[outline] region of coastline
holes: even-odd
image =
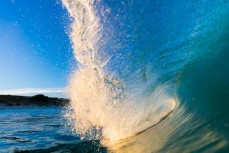
[[[5,106],[9,107],[16,106],[65,106],[69,103],[69,99],[61,98],[51,97],[45,96],[41,94],[33,96],[27,96],[9,95],[0,95],[0,106]]]

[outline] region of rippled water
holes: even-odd
[[[61,114],[62,110],[58,107],[14,107],[16,108],[8,107],[1,107],[0,112],[0,152],[4,153],[11,152],[20,152],[24,151],[39,152],[51,152],[55,151],[62,152],[89,152],[91,151],[96,152],[101,152],[102,149],[97,141],[85,141],[81,140],[75,135],[71,131],[66,125],[66,122],[63,118]]]

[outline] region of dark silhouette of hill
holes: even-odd
[[[0,105],[11,106],[16,106],[25,105],[23,106],[29,105],[46,106],[52,106],[50,105],[59,106],[63,106],[68,104],[69,102],[69,100],[64,98],[54,98],[42,95],[43,94],[38,94],[40,95],[30,96],[32,97],[27,96],[23,96],[9,95],[0,95]]]

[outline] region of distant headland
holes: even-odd
[[[40,94],[39,95],[31,96],[32,97],[26,96],[8,95],[0,95],[0,105],[5,106],[64,106],[68,104],[69,103],[69,99],[61,98],[54,98],[50,97]]]

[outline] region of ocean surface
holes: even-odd
[[[35,150],[42,152],[100,152],[135,153],[164,153],[168,152],[175,153],[212,153],[219,152],[225,153],[229,152],[229,26],[229,0],[188,0],[184,1],[172,0],[124,0],[120,1],[108,0],[62,0],[63,8],[67,11],[70,21],[67,33],[70,37],[76,63],[76,68],[69,77],[69,84],[66,90],[71,101],[69,106],[63,112],[56,108],[28,109],[6,109],[0,110],[1,142],[0,140],[1,151],[6,152],[16,150]]]
[[[105,148],[100,145],[98,141],[92,141],[80,140],[80,137],[73,133],[70,127],[66,126],[67,124],[65,119],[62,114],[64,112],[63,108],[58,107],[54,107],[18,106],[13,106],[9,107],[1,106],[0,109],[0,153],[21,152],[33,152],[37,153],[44,152],[48,153],[51,152],[59,152],[63,153],[72,152],[105,152]]]

